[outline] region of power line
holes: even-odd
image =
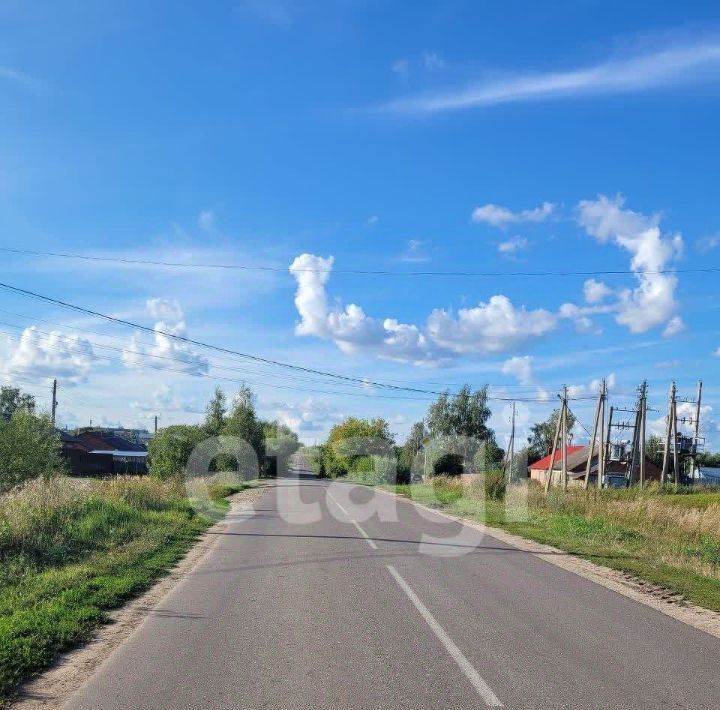
[[[408,392],[416,394],[440,396],[444,392],[391,384],[368,379],[348,376],[298,365],[238,351],[198,341],[188,337],[156,329],[57,299],[26,289],[0,282],[0,287],[14,293],[33,298],[115,323],[203,348],[218,352],[232,355],[268,365],[311,374],[360,385],[364,387],[372,386],[393,391]],[[488,400],[503,401],[521,401],[525,402],[546,401],[540,398],[530,398],[489,396]]]
[[[619,275],[651,275],[697,273],[720,273],[720,267],[706,267],[704,268],[648,270],[600,270],[578,271],[467,271],[459,270],[440,271],[420,270],[412,271],[345,269],[328,268],[324,269],[298,268],[293,271],[304,273],[329,273],[351,275],[383,276],[438,277],[577,277]],[[145,266],[157,266],[177,268],[233,270],[275,272],[289,272],[288,266],[271,266],[235,264],[174,262],[161,260],[148,260],[117,257],[102,257],[71,253],[48,252],[0,247],[1,252],[23,255],[70,259],[98,262]]]

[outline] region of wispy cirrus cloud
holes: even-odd
[[[0,80],[6,80],[20,85],[27,89],[35,92],[40,91],[43,87],[43,83],[39,80],[25,73],[8,66],[0,65]]]
[[[442,92],[398,98],[385,104],[380,109],[391,113],[413,115],[429,114],[491,106],[510,103],[560,99],[575,96],[595,96],[619,94],[681,84],[704,76],[711,72],[720,70],[720,38],[689,44],[667,47],[651,52],[618,59],[612,59],[590,66],[551,72],[528,72],[491,77],[461,88],[453,88]]]

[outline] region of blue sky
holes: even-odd
[[[603,376],[611,381],[611,402],[630,405],[638,383],[647,378],[657,429],[673,377],[684,396],[692,396],[698,378],[705,380],[704,432],[716,449],[720,442],[718,274],[687,271],[720,265],[718,110],[720,106],[720,11],[716,3],[524,2],[509,3],[251,0],[213,3],[3,1],[0,10],[0,246],[11,249],[187,264],[175,267],[1,253],[4,282],[195,339],[303,366],[428,390],[490,382],[494,396],[529,399],[519,407],[521,428],[547,415],[563,383],[578,397],[590,397]],[[427,397],[345,385],[236,360],[0,291],[0,375],[47,399],[49,378],[59,377],[61,423],[147,424],[157,412],[163,424],[197,420],[216,383],[232,391],[243,378],[257,390],[260,412],[293,424],[310,443],[346,414],[387,416],[400,439],[427,408]],[[492,420],[502,440],[508,429],[507,403],[497,400]],[[497,276],[402,276],[407,271],[493,273]],[[198,269],[189,264],[238,264],[279,270]],[[606,275],[517,276],[510,273],[620,271]],[[591,401],[578,399],[573,406],[586,426],[591,425]]]

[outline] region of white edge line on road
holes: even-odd
[[[388,570],[419,612],[439,640],[487,705],[491,707],[503,707],[501,702],[470,662],[456,645],[395,568],[391,565],[386,565]]]
[[[372,549],[378,549],[377,545],[360,525],[356,521],[351,519],[348,512],[328,490],[327,495],[334,503],[345,515],[356,528]]]

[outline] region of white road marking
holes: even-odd
[[[386,565],[400,587],[411,601],[450,655],[460,668],[486,704],[491,707],[503,707],[502,703],[468,660],[429,611],[404,579],[392,565]]]
[[[370,537],[362,527],[356,521],[351,519],[349,513],[329,491],[327,491],[327,495],[340,509],[360,533],[370,546],[373,549],[378,549],[377,544]]]

